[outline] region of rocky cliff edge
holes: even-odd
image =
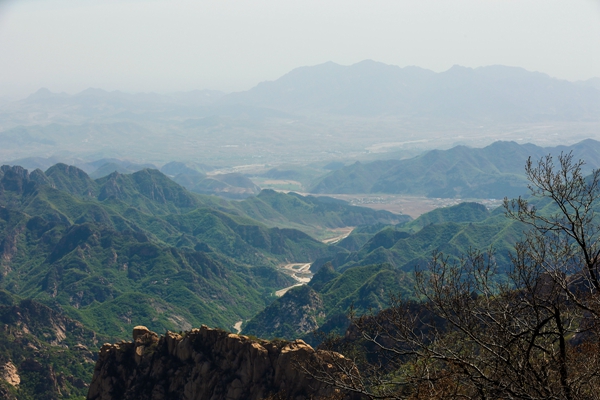
[[[133,341],[102,345],[87,398],[91,400],[128,399],[150,399],[154,400],[171,399],[199,400],[204,399],[286,399],[343,398],[343,394],[311,377],[303,369],[315,363],[332,367],[343,359],[343,355],[314,349],[301,340],[292,341],[265,341],[202,326],[182,334],[168,332],[162,337],[144,327],[136,327],[133,331]]]

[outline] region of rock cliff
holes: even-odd
[[[332,366],[332,358],[343,361],[343,356],[336,353],[315,350],[300,339],[292,342],[280,341],[265,341],[202,326],[180,335],[169,331],[162,337],[144,327],[136,327],[133,331],[133,342],[123,342],[115,344],[106,344],[101,348],[88,395],[88,400],[131,399],[195,399],[283,399],[342,398],[342,393],[315,380],[300,367],[315,363]]]

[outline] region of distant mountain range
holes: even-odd
[[[413,158],[402,160],[383,160],[364,164],[359,162],[331,172],[316,180],[308,190],[313,193],[388,193],[450,198],[495,198],[514,197],[527,193],[527,181],[524,170],[527,159],[531,157],[534,162],[546,155],[551,154],[556,157],[562,153],[573,152],[573,156],[576,160],[581,159],[586,162],[585,168],[587,172],[600,167],[600,142],[589,139],[573,145],[545,148],[529,144],[520,145],[514,142],[496,142],[484,148],[471,148],[464,146],[457,146],[448,150],[433,150]]]
[[[455,66],[445,72],[437,73],[418,67],[399,67],[367,60],[350,66],[343,66],[330,62],[315,66],[298,68],[272,82],[264,82],[245,92],[233,93],[218,99],[222,103],[250,105],[292,112],[304,111],[356,115],[395,115],[409,117],[464,119],[498,119],[515,121],[600,119],[600,92],[594,79],[580,84],[552,78],[544,73],[530,72],[517,67],[495,66],[472,68]]]
[[[54,155],[92,160],[104,158],[126,158],[159,164],[174,160],[192,161],[210,165],[276,164],[321,161],[327,162],[360,157],[373,157],[372,153],[402,150],[411,154],[431,148],[448,148],[458,143],[481,147],[496,139],[545,142],[553,145],[596,137],[600,123],[600,86],[597,79],[580,82],[571,82],[515,67],[493,66],[472,69],[458,66],[439,73],[416,67],[398,67],[371,61],[364,61],[350,66],[329,63],[296,69],[274,81],[261,83],[247,91],[228,94],[212,91],[165,94],[146,93],[136,94],[89,89],[74,95],[55,93],[42,89],[21,101],[0,104],[0,160],[5,162],[16,159]]]
[[[261,188],[251,179],[260,178],[264,179],[301,181],[305,191],[317,194],[350,194],[377,193],[410,195],[445,198],[498,199],[518,196],[527,193],[527,181],[524,168],[529,156],[535,161],[548,154],[556,157],[562,153],[573,152],[573,158],[585,160],[584,170],[588,172],[600,166],[600,142],[590,139],[568,146],[542,147],[531,144],[520,144],[513,142],[498,141],[483,148],[472,148],[465,146],[457,146],[447,150],[431,150],[413,158],[382,160],[366,163],[356,162],[346,166],[342,163],[335,163],[322,168],[296,166],[290,170],[273,168],[259,174],[215,173],[215,167],[195,162],[169,162],[159,169],[177,183],[196,193],[218,195],[225,198],[242,199],[257,195]],[[142,164],[114,158],[105,158],[94,161],[72,160],[76,166],[88,173],[91,178],[102,178],[113,173],[130,174],[147,168],[156,169],[155,164]],[[23,165],[30,169],[46,169],[57,161],[56,157],[45,158],[34,157],[11,161],[11,165]]]
[[[213,167],[204,164],[189,162],[171,162],[164,165],[160,170],[176,182],[192,192],[204,194],[213,194],[228,198],[240,199],[258,194],[261,190],[250,179],[240,173],[216,174],[207,177],[206,172],[213,171]],[[154,164],[146,163],[139,163],[113,158],[104,158],[90,162],[79,159],[72,160],[72,164],[89,174],[90,178],[95,179],[102,178],[116,172],[123,174],[131,174],[144,169],[158,169]],[[56,157],[31,157],[10,161],[7,165],[18,165],[31,170],[40,169],[45,170],[56,164],[61,164],[60,159]]]
[[[189,115],[244,115],[260,117],[285,117],[287,113],[327,113],[364,116],[389,115],[446,119],[501,119],[515,121],[556,120],[598,120],[600,116],[600,78],[593,78],[587,81],[574,82],[553,78],[540,72],[531,72],[521,68],[498,65],[474,68],[455,66],[446,71],[439,73],[413,66],[403,68],[366,59],[349,67],[330,62],[318,65],[297,68],[273,81],[262,82],[250,90],[226,94],[218,91],[200,90],[190,92],[169,94],[144,93],[130,94],[117,91],[109,92],[99,89],[89,89],[77,94],[53,93],[46,89],[40,89],[21,102],[26,107],[42,107],[74,112],[83,117],[107,116],[129,118],[128,113],[150,116],[149,112],[160,112],[154,117],[165,118]]]

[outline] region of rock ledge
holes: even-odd
[[[142,326],[133,329],[134,341],[102,345],[88,394],[88,400],[131,399],[226,399],[231,400],[244,399],[285,398],[299,400],[340,395],[337,390],[318,382],[301,370],[300,365],[307,366],[332,356],[330,352],[316,351],[300,339],[292,342],[259,340],[203,326],[180,335],[170,331],[161,337]],[[338,359],[344,356],[334,354]]]

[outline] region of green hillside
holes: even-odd
[[[343,332],[348,322],[346,316],[351,308],[360,315],[370,310],[380,310],[389,306],[390,295],[399,295],[403,298],[411,299],[413,295],[412,272],[419,266],[426,266],[434,251],[441,251],[452,260],[457,260],[471,249],[487,250],[491,246],[495,252],[495,260],[501,268],[497,279],[503,279],[502,269],[510,264],[509,253],[522,232],[524,227],[506,218],[501,209],[490,212],[482,205],[475,203],[462,203],[456,206],[437,209],[425,214],[413,221],[395,226],[380,226],[380,231],[374,231],[375,225],[359,229],[338,245],[348,250],[339,252],[332,257],[323,257],[314,262],[311,268],[316,273],[307,287],[293,289],[267,307],[244,326],[242,332],[265,337],[282,336],[288,338],[303,336],[308,340],[314,340],[310,333],[316,329],[326,332],[332,331]],[[352,246],[359,246],[355,251],[348,248]],[[544,204],[537,204],[543,209]]]
[[[330,264],[326,264],[318,271],[309,284],[292,289],[259,313],[243,327],[243,333],[268,338],[278,337],[289,338],[302,337],[310,342],[315,342],[312,332],[318,329],[329,332],[336,331],[341,334],[346,329],[348,322],[346,316],[351,307],[360,315],[372,310],[379,310],[389,306],[389,294],[401,292],[409,296],[412,290],[412,278],[405,272],[394,268],[388,264],[379,264],[350,268],[342,273],[336,272]]]
[[[409,232],[416,232],[428,225],[449,222],[455,222],[459,223],[466,222],[480,222],[491,216],[491,212],[483,205],[475,202],[464,202],[454,206],[435,209],[420,216],[414,220],[402,225],[401,228]]]
[[[158,171],[143,170],[130,175],[114,174],[92,181],[82,170],[59,164],[44,172],[37,170],[31,173],[19,167],[1,167],[0,172],[0,266],[2,273],[0,285],[15,294],[37,300],[67,314],[98,332],[115,336],[125,336],[135,324],[143,324],[157,331],[184,329],[202,324],[229,328],[238,320],[251,318],[268,304],[274,291],[294,283],[289,276],[279,273],[275,267],[284,263],[313,261],[343,249],[327,246],[298,230],[268,226],[246,216],[240,203],[233,204],[218,198],[192,194]],[[294,225],[282,213],[270,224]],[[346,217],[336,218],[334,211],[327,216],[342,225]],[[287,215],[294,215],[294,209],[287,209]]]
[[[17,369],[22,382],[18,387],[0,377],[0,397],[9,399],[80,398],[85,395],[98,348],[104,342],[128,338],[134,325],[144,325],[157,332],[186,330],[203,324],[230,329],[240,320],[249,320],[273,303],[275,291],[294,284],[295,280],[278,270],[279,266],[293,262],[310,262],[347,251],[340,247],[326,245],[306,234],[351,225],[404,223],[409,217],[352,206],[340,201],[266,191],[257,197],[238,202],[191,193],[157,170],[145,169],[128,175],[116,172],[95,180],[73,166],[58,164],[45,171],[35,170],[30,173],[21,167],[0,166],[0,320],[4,327],[0,334],[0,365]],[[293,333],[283,327],[276,333],[284,337]]]
[[[573,151],[575,159],[586,158],[588,171],[600,165],[600,142],[589,139],[571,146],[560,146],[553,148],[544,148],[529,144],[521,145],[514,142],[496,142],[484,148],[471,148],[464,146],[457,146],[448,150],[432,150],[411,159],[375,161],[367,164],[357,163],[329,173],[315,180],[310,187],[309,192],[314,193],[385,193],[450,198],[493,198],[516,197],[527,192],[527,181],[524,171],[524,166],[528,156],[537,159],[545,155]]]
[[[392,236],[394,228],[389,228],[377,234],[357,251],[349,253],[340,253],[331,260],[336,269],[343,270],[352,266],[382,263],[389,263],[395,267],[407,271],[412,270],[416,265],[428,262],[433,251],[440,251],[451,257],[459,257],[472,248],[483,250],[493,246],[496,253],[496,260],[501,267],[509,263],[508,253],[521,233],[525,228],[507,219],[502,215],[494,214],[484,220],[477,222],[444,222],[428,225],[408,236],[405,231],[401,231]],[[399,239],[392,243],[395,238]]]
[[[261,191],[258,196],[250,198],[235,204],[242,213],[271,226],[288,226],[308,232],[314,236],[321,236],[326,230],[342,227],[353,226],[369,226],[379,224],[396,224],[408,222],[411,218],[406,215],[400,215],[385,211],[378,211],[363,207],[351,206],[347,202],[327,197],[304,196],[291,192],[286,194],[267,189]]]
[[[314,193],[339,193],[343,194],[362,193],[371,193],[373,190],[373,184],[387,171],[397,165],[402,163],[397,160],[386,160],[382,161],[375,161],[367,164],[363,164],[357,161],[353,164],[331,172],[322,177],[318,178],[309,188],[309,192]]]

